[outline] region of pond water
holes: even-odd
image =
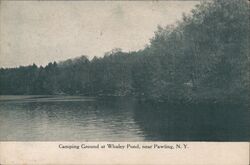
[[[184,105],[162,104],[140,102],[133,98],[123,97],[116,97],[96,98],[76,96],[0,96],[0,140],[3,141],[94,141],[250,141],[249,120],[249,111],[244,105]]]

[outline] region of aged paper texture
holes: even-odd
[[[249,9],[249,0],[213,0],[191,1],[187,0],[165,1],[30,1],[0,1],[0,164],[113,164],[126,164],[216,165],[249,165],[250,115],[250,70],[249,41],[250,36]]]

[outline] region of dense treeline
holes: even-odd
[[[246,100],[249,98],[250,82],[249,68],[250,64],[249,53],[249,3],[245,0],[215,0],[207,2],[203,2],[194,8],[189,16],[183,14],[183,19],[175,25],[164,27],[158,27],[154,37],[150,40],[150,44],[142,50],[135,52],[123,52],[119,49],[114,49],[101,58],[94,57],[91,61],[84,56],[57,63],[50,63],[44,67],[38,67],[34,64],[30,66],[14,68],[5,68],[0,69],[0,94],[67,94],[74,95],[78,94],[92,96],[108,95],[127,96],[131,95],[146,99],[162,101],[197,101],[201,100],[218,101],[231,101]]]

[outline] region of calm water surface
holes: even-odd
[[[143,103],[131,98],[118,97],[100,98],[95,98],[75,96],[0,96],[0,140],[37,141],[44,141],[48,140],[53,141],[66,141],[70,140],[79,141],[181,141],[189,140],[194,141],[246,141],[250,140],[249,121],[249,112],[247,108],[241,105],[178,105]]]

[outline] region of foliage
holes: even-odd
[[[250,64],[249,49],[249,5],[247,1],[243,0],[215,0],[211,1],[205,1],[196,6],[192,11],[190,15],[183,15],[183,19],[174,26],[158,27],[154,37],[150,40],[150,44],[144,49],[136,52],[123,52],[121,49],[117,48],[105,54],[103,58],[94,57],[91,61],[85,56],[74,59],[58,63],[50,63],[44,67],[38,67],[34,64],[26,67],[0,69],[0,94],[78,94],[91,96],[108,95],[113,95],[120,96],[131,95],[146,99],[161,101],[195,101],[199,100],[220,101],[230,101],[249,98],[250,89],[249,68]]]

